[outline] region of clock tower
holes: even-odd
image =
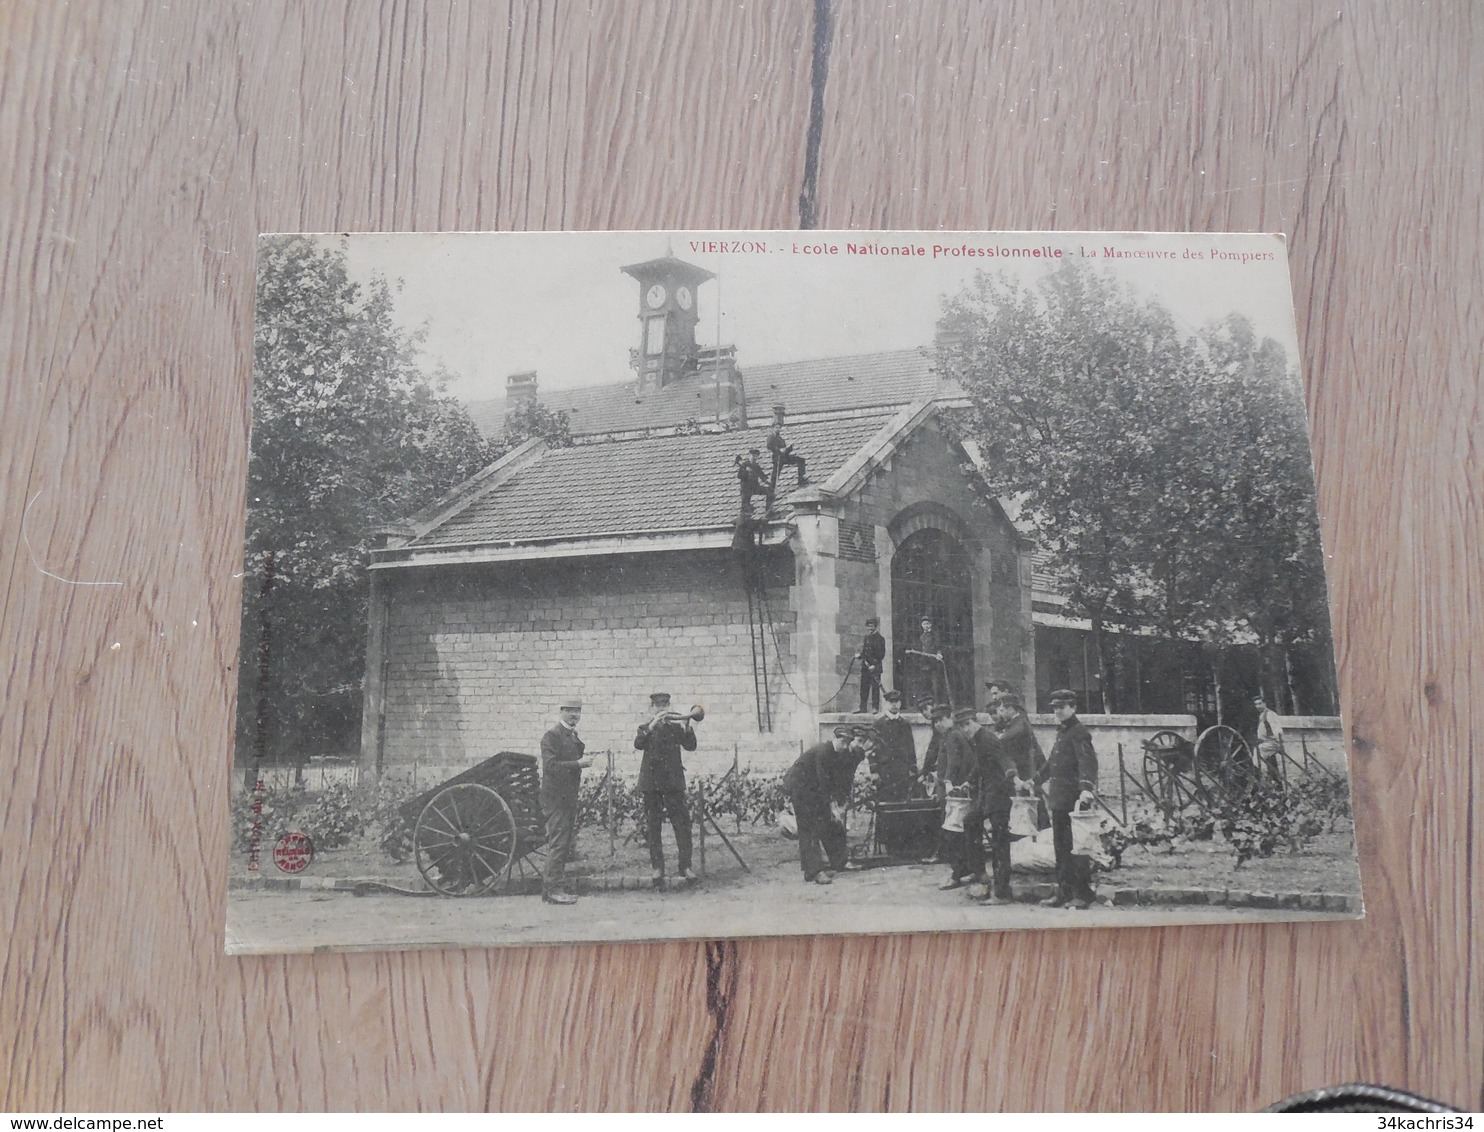
[[[702,283],[714,277],[712,272],[667,255],[661,258],[622,267],[622,271],[635,279],[639,286],[640,346],[631,352],[631,365],[637,370],[639,392],[646,393],[663,388],[679,378],[697,370],[698,350],[695,333],[699,318],[696,292]]]

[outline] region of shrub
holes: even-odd
[[[367,827],[381,852],[395,862],[401,863],[411,859],[413,853],[412,834],[416,818],[408,819],[401,814],[401,806],[423,791],[410,776],[383,775],[363,782],[357,791]]]
[[[258,828],[260,853],[268,854],[279,837],[295,828],[294,819],[304,800],[306,792],[302,786],[268,786],[260,792],[245,791],[232,802],[233,849],[245,853],[250,850],[254,827]],[[261,809],[256,813],[253,806],[261,797]]]
[[[273,844],[286,833],[299,832],[308,835],[317,851],[343,846],[364,830],[364,822],[350,783],[337,783],[316,791],[310,791],[301,784],[286,787],[268,786],[261,793],[262,803],[261,812],[253,812],[258,793],[244,792],[233,803],[233,846],[239,852],[249,852],[255,822],[259,823],[259,847],[261,853],[271,853]]]
[[[328,786],[316,793],[304,792],[303,803],[294,817],[297,831],[308,835],[316,850],[339,848],[364,831],[365,821],[355,799],[352,786],[347,782],[339,782]]]

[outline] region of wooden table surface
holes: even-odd
[[[0,6],[0,408],[0,782],[0,1110],[423,1108],[604,1109],[1252,1108],[1302,1088],[1356,1078],[1407,1086],[1462,1106],[1484,1106],[1484,863],[1474,701],[1484,699],[1480,419],[1481,21],[1477,5],[1322,2],[646,3],[172,3],[12,0]],[[1353,923],[247,958],[223,956],[227,782],[235,681],[255,238],[257,231],[802,226],[845,228],[1265,230],[1289,237],[1352,751],[1368,919]]]

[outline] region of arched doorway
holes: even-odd
[[[968,553],[957,539],[937,527],[926,527],[909,534],[895,549],[891,570],[894,652],[898,686],[910,705],[934,692],[930,679],[933,664],[906,652],[919,647],[922,617],[932,618],[947,666],[948,687],[955,706],[975,704],[975,692],[972,572]]]

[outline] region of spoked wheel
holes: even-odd
[[[1207,784],[1227,794],[1239,793],[1257,776],[1258,771],[1247,743],[1235,729],[1225,725],[1216,725],[1201,733],[1195,744],[1195,763],[1198,771]]]
[[[1175,731],[1161,730],[1142,744],[1145,754],[1143,769],[1144,782],[1151,794],[1168,810],[1178,811],[1198,801],[1198,784],[1193,776],[1193,756],[1191,743]]]
[[[489,894],[508,880],[517,843],[517,827],[513,812],[498,792],[478,783],[461,783],[442,789],[427,803],[416,823],[413,834],[415,861],[421,875],[433,890],[448,896],[471,896]]]
[[[523,883],[543,880],[547,854],[545,846],[539,845],[530,849],[524,854],[516,858],[512,866],[511,877]]]

